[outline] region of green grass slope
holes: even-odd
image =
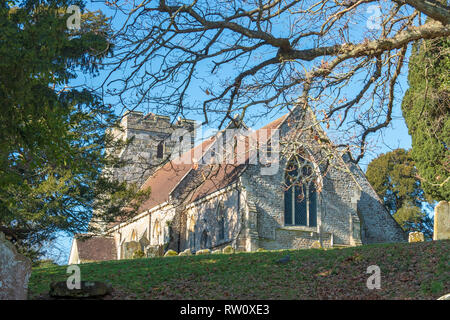
[[[110,281],[115,291],[107,299],[435,299],[450,292],[450,240],[418,243],[384,244],[338,249],[325,250],[315,249],[208,255],[198,256],[150,258],[81,264],[81,280]],[[29,287],[30,299],[48,299],[49,284],[53,281],[67,281],[66,266],[33,269]],[[381,289],[369,290],[366,285],[367,279],[372,275],[365,273],[369,265],[378,265],[381,270]],[[276,261],[289,253],[291,260],[286,264],[277,264]]]

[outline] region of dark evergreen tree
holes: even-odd
[[[423,192],[421,180],[418,177],[418,173],[414,161],[411,156],[411,152],[403,149],[397,149],[381,155],[370,162],[367,169],[366,176],[373,187],[382,200],[389,211],[404,230],[408,232],[417,231],[423,232],[426,238],[431,239],[433,231],[433,222],[426,212],[422,211],[421,208],[428,203],[430,209],[432,200]]]
[[[43,253],[43,244],[53,239],[58,232],[64,231],[70,233],[86,231],[91,214],[95,210],[103,212],[105,221],[112,221],[122,214],[132,214],[133,209],[123,213],[121,209],[135,194],[135,188],[114,182],[100,172],[105,166],[120,165],[117,159],[105,153],[105,148],[120,148],[120,143],[113,142],[106,129],[114,125],[117,120],[112,109],[106,107],[95,93],[84,88],[69,87],[69,81],[76,78],[78,71],[93,76],[98,73],[101,61],[112,51],[108,21],[102,14],[85,12],[82,16],[81,29],[68,31],[66,8],[72,1],[10,1],[0,0],[0,155],[0,228],[20,249],[34,259]],[[82,3],[77,3],[82,10]]]
[[[409,70],[408,81],[410,86],[405,95],[402,104],[402,110],[409,132],[412,138],[412,150],[411,155],[415,162],[424,191],[435,200],[450,200],[450,194],[450,71],[450,38],[430,40],[423,40],[414,44],[412,53],[409,63]]]

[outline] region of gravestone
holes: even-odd
[[[130,242],[125,242],[123,245],[123,258],[126,259],[133,259],[134,257],[135,252],[141,250],[141,246],[140,246],[139,242],[135,241],[128,241]]]
[[[165,257],[172,256],[177,256],[178,254],[176,251],[172,250],[168,250],[164,255]]]
[[[450,239],[450,206],[449,202],[445,201],[440,201],[435,208],[434,215],[434,227],[433,240],[439,240]]]
[[[313,242],[310,247],[312,249],[321,249],[322,247],[319,240],[317,240]]]
[[[210,254],[211,252],[211,250],[209,249],[201,249],[203,250],[198,250],[196,253],[196,255],[201,255]]]
[[[163,246],[159,245],[150,245],[145,248],[146,257],[152,258],[153,257],[163,256],[164,255],[164,251]]]
[[[185,249],[185,250],[179,253],[178,255],[181,256],[188,256],[192,255],[191,250],[189,249]]]
[[[31,264],[30,260],[17,252],[13,244],[7,240],[2,232],[0,232],[0,300],[23,300],[27,299],[28,283],[31,272]]]
[[[222,250],[222,252],[226,254],[230,254],[235,253],[235,249],[231,246],[229,245],[225,247]]]
[[[409,235],[408,242],[424,242],[424,234],[421,232],[410,232]]]

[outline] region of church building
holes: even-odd
[[[121,152],[120,157],[130,163],[126,167],[113,169],[117,179],[140,184],[143,189],[150,188],[150,193],[133,218],[105,226],[103,234],[84,240],[76,235],[73,241],[69,264],[103,260],[128,259],[137,256],[160,256],[170,249],[180,252],[188,250],[194,253],[202,249],[217,250],[231,245],[236,251],[254,251],[260,248],[269,250],[284,249],[299,249],[317,247],[355,246],[363,244],[406,241],[406,235],[386,209],[362,171],[347,154],[339,155],[318,125],[312,112],[298,108],[255,131],[231,121],[226,129],[194,146],[197,129],[194,121],[182,119],[172,124],[169,117],[132,111],[124,115],[121,124],[124,130],[116,135],[119,139],[134,137],[134,141]]]

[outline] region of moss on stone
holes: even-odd
[[[164,255],[165,257],[170,256],[177,256],[178,254],[176,251],[172,250],[168,250]]]
[[[179,253],[178,255],[181,256],[188,256],[192,255],[191,250],[189,249],[185,249],[185,250]]]
[[[209,249],[202,249],[204,250],[200,250],[196,252],[196,255],[210,254],[211,252],[211,250]]]
[[[317,240],[313,242],[310,247],[312,249],[322,249],[322,247],[319,240]]]
[[[231,246],[230,245],[226,246],[225,248],[223,248],[222,252],[225,254],[230,254],[235,253],[235,249]]]
[[[132,258],[134,259],[143,258],[145,257],[145,253],[142,250],[138,250],[134,252]]]

